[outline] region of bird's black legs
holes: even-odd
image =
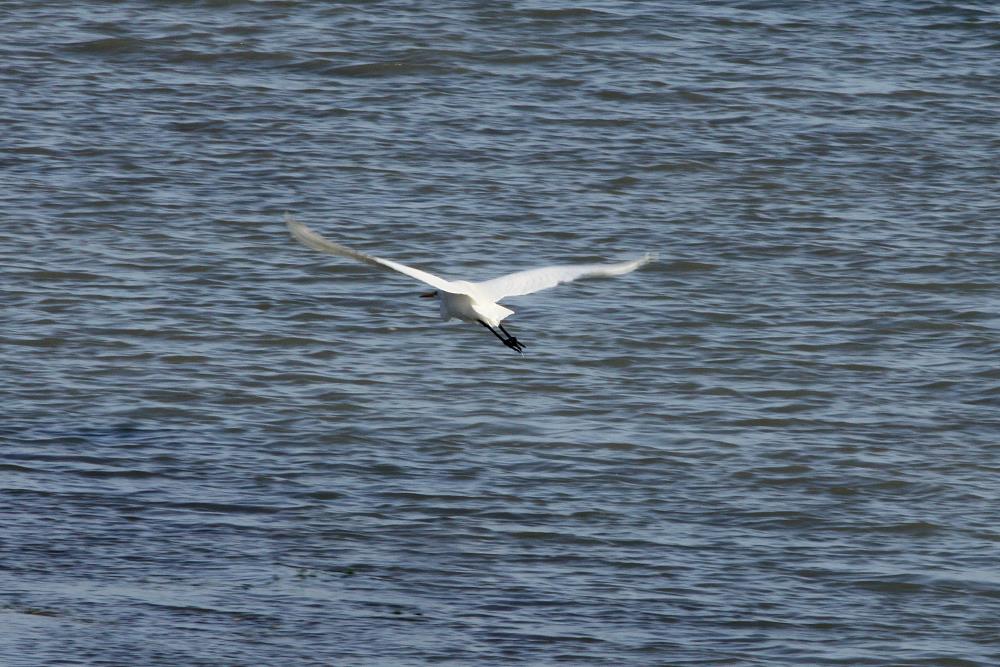
[[[524,347],[516,338],[512,336],[500,325],[500,328],[507,337],[503,336],[482,320],[477,320],[481,325],[488,329],[509,348],[521,353]]]
[[[483,321],[481,320],[477,320],[480,324],[488,329],[496,336],[502,341],[506,343],[506,339],[502,336],[495,330]]]
[[[498,322],[498,326],[503,333],[507,336],[509,341],[519,348],[518,351],[521,352],[525,346],[520,343],[516,337],[512,335],[503,327],[502,323]]]

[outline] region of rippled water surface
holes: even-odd
[[[321,3],[291,1],[52,3],[23,0],[0,9],[0,264],[3,274],[0,360],[0,665],[43,665],[1000,665],[1000,318],[1000,202],[998,198],[1000,10],[993,2],[559,2]],[[657,250],[661,260],[623,278],[588,281],[512,300],[508,328],[528,346],[520,357],[474,324],[442,323],[417,282],[303,248],[286,234],[285,211],[339,242],[456,278],[480,279],[548,263],[605,261]]]

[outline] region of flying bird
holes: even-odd
[[[525,346],[504,328],[502,321],[515,312],[497,303],[504,298],[529,294],[582,278],[619,276],[629,273],[656,258],[651,252],[640,258],[617,263],[600,264],[558,265],[525,270],[481,282],[450,281],[424,271],[387,259],[371,256],[326,239],[302,223],[286,216],[286,223],[292,236],[306,246],[325,253],[350,258],[379,268],[392,270],[409,276],[434,288],[434,290],[420,295],[426,298],[438,298],[441,318],[446,321],[452,318],[479,324],[488,329],[507,347],[521,353]]]

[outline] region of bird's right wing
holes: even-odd
[[[389,260],[365,254],[329,240],[316,233],[307,226],[294,220],[287,215],[285,221],[293,237],[306,246],[325,253],[350,258],[380,268],[387,268],[402,273],[432,286],[437,289],[447,292],[464,291],[458,290],[448,281],[427,272]]]
[[[527,270],[503,276],[476,284],[483,296],[495,302],[506,297],[528,294],[550,288],[562,283],[570,282],[581,278],[618,276],[629,273],[655,259],[655,254],[647,254],[643,257],[628,261],[610,264],[591,264],[551,266]]]

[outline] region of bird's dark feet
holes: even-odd
[[[522,353],[524,348],[524,345],[520,343],[516,337],[512,335],[503,327],[502,323],[498,323],[498,327],[506,337],[506,339],[501,338],[505,345],[512,349],[516,350],[517,352]]]
[[[517,338],[511,335],[499,324],[499,328],[503,331],[503,335],[482,320],[477,320],[482,326],[488,329],[507,347],[521,353],[523,353],[524,345],[519,342]]]
[[[502,341],[506,346],[518,352],[519,353],[523,353],[524,345],[520,343],[516,337],[511,336]]]

